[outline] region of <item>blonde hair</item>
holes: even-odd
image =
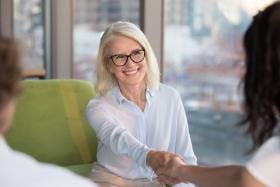
[[[147,65],[147,72],[145,78],[146,84],[149,88],[154,89],[158,89],[160,80],[160,74],[157,60],[153,51],[146,37],[142,31],[135,25],[132,23],[119,21],[112,24],[106,29],[101,38],[99,47],[97,63],[97,90],[100,95],[105,95],[113,86],[117,84],[116,78],[109,72],[106,57],[106,50],[108,46],[107,44],[116,36],[122,36],[130,38],[136,41],[144,48],[146,56],[145,57]]]

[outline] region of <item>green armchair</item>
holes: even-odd
[[[40,161],[59,165],[69,169],[81,175],[86,176],[89,174],[92,162],[96,160],[97,140],[94,132],[88,123],[85,117],[85,107],[89,100],[95,96],[95,92],[92,84],[86,81],[69,79],[70,80],[27,80],[23,81],[23,92],[17,100],[17,106],[12,127],[7,135],[7,141],[10,146],[15,149],[28,154]]]

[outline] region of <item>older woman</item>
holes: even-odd
[[[161,186],[155,179],[156,175],[153,173],[163,165],[184,160],[186,163],[196,165],[196,158],[193,151],[191,140],[189,133],[187,120],[182,102],[178,93],[172,88],[160,83],[159,71],[158,64],[153,51],[143,32],[134,24],[127,22],[116,22],[108,27],[104,33],[101,39],[98,56],[97,75],[97,90],[100,96],[95,98],[90,101],[87,107],[87,117],[91,125],[96,132],[99,140],[98,146],[97,159],[98,163],[93,166],[92,175],[93,180],[103,186]],[[177,184],[184,186],[189,186],[186,184]],[[169,179],[174,181],[176,184],[176,179]]]

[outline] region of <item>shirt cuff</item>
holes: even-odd
[[[151,181],[155,178],[156,178],[156,175],[151,167],[147,165],[147,156],[148,152],[152,149],[150,149],[147,147],[144,148],[143,157],[141,158],[143,158],[142,162],[141,166],[142,164],[141,170],[144,176]]]

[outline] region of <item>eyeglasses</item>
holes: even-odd
[[[128,58],[129,58],[135,63],[139,63],[143,61],[145,57],[145,50],[143,49],[137,49],[130,52],[132,53],[128,55],[122,54],[118,54],[110,56],[108,56],[116,66],[123,66],[128,62]]]

